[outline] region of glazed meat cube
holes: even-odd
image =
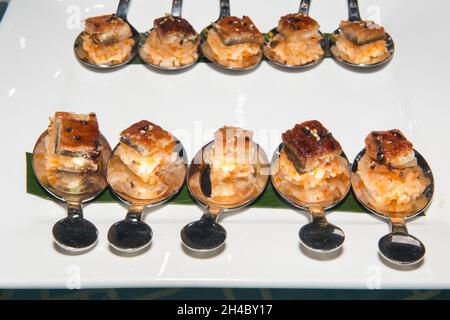
[[[385,40],[385,32],[383,27],[377,24],[372,21],[357,21],[353,22],[349,21],[341,21],[340,28],[345,37],[357,45],[362,45],[379,40]]]
[[[321,36],[319,32],[320,25],[313,19],[308,16],[298,13],[293,14],[289,14],[282,17],[281,18],[278,25],[277,30],[290,41],[300,41],[307,40],[311,38],[320,38]]]
[[[129,24],[120,18],[113,14],[111,15],[106,15],[89,18],[85,21],[85,31],[91,36],[93,40],[103,45],[107,45],[124,40],[132,36],[132,32]]]
[[[241,19],[237,17],[232,16],[226,17],[213,24],[213,27],[225,45],[231,45],[248,43],[252,43],[262,45],[263,41],[263,37],[252,21],[248,16],[245,16]]]
[[[96,115],[92,113],[85,115],[66,112],[56,112],[48,128],[49,138],[47,150],[47,159],[48,169],[72,172],[79,172],[96,171],[98,167],[96,159],[100,156],[101,148],[99,141],[100,135]]]
[[[282,134],[283,147],[289,159],[300,174],[314,169],[321,161],[330,161],[341,154],[342,150],[340,145],[334,138],[330,132],[318,121],[312,120],[300,124],[296,124],[294,128],[289,130]]]
[[[160,40],[166,43],[174,43],[181,44],[186,41],[190,41],[194,42],[198,40],[198,35],[192,26],[186,19],[178,17],[169,16],[159,18],[154,21],[154,28],[157,32]]]
[[[401,131],[397,129],[386,131],[373,131],[365,138],[366,151],[369,157],[373,160],[385,165],[395,168],[400,168],[415,164],[415,155],[412,143],[408,141]]]
[[[149,182],[157,168],[165,162],[169,162],[175,146],[176,142],[172,135],[157,125],[148,121],[143,120],[133,125],[121,133],[121,143],[117,151],[119,157],[125,165],[145,182]]]

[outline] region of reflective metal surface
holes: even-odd
[[[186,175],[186,171],[187,155],[181,142],[176,140],[176,145],[173,152],[177,154],[178,160],[182,160],[177,175],[172,178],[173,182],[166,191],[151,199],[139,199],[118,189],[116,185],[112,182],[115,172],[112,168],[112,165],[119,166],[121,170],[130,171],[116,154],[117,146],[116,146],[108,163],[107,176],[108,183],[111,189],[117,197],[125,203],[130,206],[125,219],[115,223],[110,228],[108,234],[108,240],[113,248],[121,252],[127,253],[140,251],[150,245],[153,237],[153,232],[150,226],[143,222],[142,218],[145,208],[154,207],[162,204],[168,201],[176,195],[183,187]],[[153,188],[149,183],[148,188]],[[131,177],[135,175],[130,172]]]
[[[318,64],[323,61],[328,50],[328,44],[324,37],[319,41],[323,51],[323,55],[319,59],[300,65],[289,65],[278,61],[272,58],[268,50],[269,43],[271,38],[278,34],[277,26],[272,29],[265,35],[264,39],[265,45],[264,43],[263,53],[267,60],[276,65],[284,68],[293,69],[298,69],[298,70],[307,68],[312,67]],[[299,9],[299,13],[308,16],[310,7],[310,0],[302,0]],[[324,35],[320,32],[322,36]]]
[[[67,251],[76,252],[87,251],[95,245],[98,239],[98,232],[95,226],[83,217],[82,204],[93,199],[103,192],[107,186],[105,177],[106,173],[106,165],[111,153],[111,149],[106,139],[102,135],[100,138],[100,143],[103,148],[99,160],[99,167],[96,173],[79,173],[49,172],[46,168],[46,140],[49,136],[46,130],[36,142],[33,153],[33,168],[34,174],[40,185],[49,193],[56,198],[66,203],[68,210],[68,216],[55,224],[52,231],[55,243]],[[75,180],[79,180],[81,184],[78,191],[71,191],[71,183]],[[48,178],[54,176],[60,176],[58,184],[50,183]]]
[[[287,195],[280,187],[274,178],[279,169],[278,162],[284,144],[280,144],[272,157],[271,166],[271,176],[272,184],[280,196],[291,205],[295,207],[309,212],[311,218],[311,222],[300,229],[299,236],[301,244],[312,251],[322,253],[327,253],[335,251],[341,248],[345,240],[345,236],[342,229],[328,222],[325,216],[325,210],[331,209],[342,201],[348,195],[351,185],[349,177],[348,186],[345,192],[337,199],[328,199],[319,203],[310,203],[304,202],[297,198]],[[342,157],[348,161],[344,153],[342,153]],[[350,164],[348,164],[349,176],[350,176]]]
[[[262,193],[267,185],[269,179],[268,160],[264,151],[258,144],[254,143],[254,146],[257,150],[257,162],[254,166],[255,170],[255,175],[257,182],[245,198],[241,198],[228,202],[218,202],[211,198],[212,190],[212,185],[210,176],[211,170],[210,165],[204,162],[204,154],[212,147],[214,142],[210,142],[201,149],[195,156],[190,165],[187,178],[188,188],[190,193],[195,200],[207,210],[200,220],[191,223],[185,226],[181,232],[181,240],[185,246],[194,251],[202,252],[215,250],[221,247],[225,242],[227,234],[226,231],[217,221],[220,214],[226,211],[234,211],[246,207],[257,199]]]
[[[399,212],[395,214],[381,211],[368,203],[364,198],[361,190],[357,187],[359,180],[357,176],[358,164],[361,159],[365,154],[365,148],[356,157],[352,166],[352,181],[353,191],[359,203],[365,207],[370,212],[378,216],[389,220],[391,228],[391,232],[380,239],[378,243],[379,251],[381,256],[390,262],[397,265],[411,265],[419,263],[425,256],[425,247],[419,239],[409,234],[406,225],[406,220],[413,218],[424,212],[428,207],[431,202],[434,192],[434,179],[431,169],[426,161],[420,153],[414,150],[418,166],[423,170],[424,174],[430,181],[430,183],[422,195],[427,199],[426,206],[413,212]]]
[[[103,70],[110,70],[119,68],[124,66],[130,63],[135,59],[138,54],[138,49],[141,37],[139,32],[128,22],[127,18],[129,7],[131,3],[131,0],[120,0],[119,3],[116,14],[116,16],[122,19],[129,24],[133,35],[132,36],[134,43],[131,53],[125,60],[119,63],[113,64],[98,64],[92,63],[85,58],[86,54],[83,49],[83,41],[82,36],[84,32],[80,33],[76,39],[74,45],[74,51],[77,58],[79,62],[87,67],[92,69]]]
[[[244,67],[239,68],[237,67],[232,67],[224,65],[220,63],[216,60],[210,47],[207,42],[208,31],[214,27],[210,25],[205,28],[201,31],[202,41],[200,47],[203,54],[209,61],[220,68],[228,70],[237,71],[249,71],[257,67],[261,62],[263,58],[263,54],[262,49],[259,55],[255,57],[254,61],[252,61],[251,65]],[[220,0],[220,13],[219,17],[217,21],[223,18],[231,15],[230,6],[230,0]]]
[[[395,50],[395,46],[393,38],[386,32],[386,47],[388,52],[388,56],[382,61],[377,62],[372,64],[358,64],[347,61],[343,59],[339,56],[335,55],[331,49],[336,43],[336,38],[341,32],[340,28],[338,28],[330,35],[328,41],[328,45],[329,51],[333,58],[340,63],[349,67],[362,68],[370,68],[381,67],[387,63],[393,58]],[[349,17],[349,21],[362,21],[359,8],[358,0],[348,0]]]
[[[198,49],[198,53],[197,58],[193,62],[175,67],[167,67],[152,63],[146,59],[144,54],[142,52],[142,48],[147,41],[150,32],[154,31],[153,27],[152,29],[146,32],[141,38],[139,44],[139,55],[142,61],[149,66],[158,69],[168,71],[174,71],[183,70],[191,67],[196,64],[200,56],[200,49]],[[182,0],[173,0],[171,14],[175,17],[182,17]]]

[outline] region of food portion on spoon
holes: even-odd
[[[136,44],[131,27],[126,21],[114,14],[106,15],[88,18],[85,22],[85,30],[79,37],[80,40],[75,49],[78,57],[83,60],[95,66],[112,66],[121,64],[130,59],[133,54],[133,48]]]
[[[154,27],[148,32],[146,40],[142,45],[139,52],[141,58],[148,64],[163,68],[172,69],[177,69],[191,65],[197,61],[199,57],[199,52],[200,36],[186,19],[172,15],[168,15],[154,20]]]
[[[225,126],[216,132],[214,141],[203,147],[196,155],[190,165],[188,175],[188,186],[191,194],[206,210],[201,219],[185,226],[181,232],[181,238],[184,245],[192,250],[202,252],[216,250],[224,244],[227,236],[226,230],[216,221],[222,212],[240,209],[248,205],[257,199],[265,189],[269,179],[268,160],[264,150],[253,140],[253,132],[241,128]]]
[[[177,142],[174,136],[156,124],[145,120],[134,124],[125,130],[120,135],[120,143],[116,148],[108,165],[108,181],[114,191],[121,195],[126,195],[125,199],[130,197],[135,199],[146,200],[153,200],[173,194],[174,190],[178,190],[183,183],[186,171],[184,159],[178,155]]]
[[[204,36],[204,40],[201,46],[203,54],[210,60],[215,63],[226,68],[235,70],[252,68],[261,62],[262,58],[262,52],[263,36],[253,22],[247,15],[240,18],[233,16],[227,16],[221,18],[203,31]]]
[[[213,144],[203,150],[203,165],[209,166],[209,177],[211,185],[209,194],[203,194],[202,200],[209,205],[227,206],[242,203],[252,198],[255,194],[259,194],[265,186],[265,178],[257,174],[264,163],[261,158],[260,151],[260,147],[253,140],[253,132],[241,128],[225,126],[216,131]],[[202,180],[199,176],[192,176],[189,183],[194,192],[200,187]]]
[[[277,160],[278,169],[273,176],[273,181],[279,191],[292,202],[302,204],[306,206],[316,206],[327,207],[347,194],[350,183],[350,172],[348,160],[343,156],[342,149],[339,143],[332,135],[319,121],[314,120],[298,124],[292,129],[288,130],[282,135],[283,145]]]
[[[309,65],[320,60],[324,57],[325,53],[323,46],[323,36],[320,30],[320,26],[318,22],[303,13],[296,13],[286,15],[280,18],[277,28],[270,31],[266,36],[265,44],[263,48],[265,56],[270,60],[280,65],[290,67],[296,67]]]
[[[407,216],[421,211],[426,207],[429,201],[425,192],[431,181],[418,164],[415,152],[411,143],[400,130],[394,129],[387,131],[373,131],[365,138],[365,152],[357,162],[357,168],[353,175],[353,188],[359,200],[368,207],[379,213],[396,216],[401,215]]]
[[[78,252],[87,250],[96,244],[98,236],[98,232],[95,226],[83,217],[82,203],[91,200],[101,193],[107,186],[105,175],[107,161],[111,153],[111,149],[107,141],[100,133],[95,113],[83,114],[78,114],[66,112],[57,112],[50,119],[50,125],[37,141],[33,153],[33,171],[41,186],[56,198],[67,203],[68,216],[55,224],[53,228],[53,234],[56,244],[68,251]]]
[[[383,27],[370,20],[366,20],[362,21],[342,21],[340,24],[340,33],[334,36],[335,45],[331,46],[331,50],[334,55],[345,61],[355,64],[373,65],[386,60],[389,59],[391,53],[388,49],[386,39],[386,34]]]
[[[413,147],[412,143],[397,129],[386,131],[373,131],[365,139],[366,148],[357,155],[352,167],[352,184],[355,196],[359,202],[371,212],[389,220],[391,227],[391,232],[382,237],[378,243],[380,255],[394,265],[412,265],[422,261],[425,255],[425,247],[419,239],[409,234],[406,225],[406,220],[416,216],[423,212],[431,202],[434,191],[434,181],[432,172],[426,161]]]
[[[115,194],[124,202],[130,206],[125,219],[115,223],[109,230],[108,239],[111,245],[117,250],[123,252],[136,252],[148,247],[153,237],[153,232],[149,225],[142,221],[144,209],[164,203],[177,194],[184,184],[186,173],[186,158],[184,149],[180,142],[175,139],[173,135],[154,123],[143,120],[122,131],[119,144],[115,149],[108,164],[107,175],[108,183]]]

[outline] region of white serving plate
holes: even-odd
[[[2,203],[0,283],[2,288],[145,287],[211,287],[380,288],[450,288],[449,144],[450,126],[450,65],[448,36],[450,3],[436,0],[426,2],[405,0],[361,1],[362,14],[382,22],[396,41],[396,56],[386,68],[374,73],[362,73],[349,71],[328,58],[315,69],[304,72],[283,72],[265,63],[252,73],[231,76],[202,63],[180,74],[168,74],[152,71],[141,65],[133,65],[113,73],[96,73],[83,68],[74,58],[72,44],[80,29],[74,27],[81,19],[114,11],[117,1],[65,0],[13,0],[0,26],[0,133],[2,141],[0,199]],[[71,256],[62,254],[54,247],[51,235],[52,224],[66,215],[63,206],[25,193],[25,152],[32,150],[35,141],[48,124],[47,117],[57,110],[83,112],[96,111],[102,131],[113,146],[121,129],[138,120],[149,119],[172,131],[184,144],[190,157],[205,143],[211,140],[213,131],[224,124],[244,126],[255,130],[256,138],[270,156],[278,144],[281,132],[304,120],[319,119],[336,135],[349,157],[353,158],[362,147],[364,138],[370,130],[400,128],[412,140],[434,170],[436,185],[435,197],[427,215],[408,224],[409,231],[425,243],[427,250],[425,262],[415,269],[399,270],[386,265],[377,254],[377,240],[389,231],[388,224],[368,214],[332,213],[328,219],[343,228],[347,237],[343,252],[332,260],[322,260],[305,254],[299,247],[298,228],[309,220],[303,213],[293,210],[250,209],[225,217],[223,223],[229,233],[225,249],[219,256],[201,259],[188,254],[180,244],[179,231],[185,224],[200,217],[202,213],[198,207],[168,205],[151,211],[145,219],[154,229],[154,243],[146,253],[133,257],[118,256],[109,249],[106,237],[109,226],[125,216],[125,208],[118,204],[91,204],[85,207],[85,216],[99,227],[101,241],[88,254]],[[270,30],[281,15],[297,9],[298,1],[232,0],[232,12],[237,15],[249,14],[262,31]],[[154,18],[170,10],[170,0],[134,0],[128,19],[142,32],[151,25]],[[330,32],[347,16],[346,1],[322,0],[313,2],[310,14],[321,23],[323,31]],[[187,1],[183,12],[198,31],[218,17],[218,1],[204,0]]]

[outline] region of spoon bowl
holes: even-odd
[[[49,135],[46,130],[39,138],[36,143],[33,152],[33,157],[32,166],[34,174],[39,184],[50,194],[57,199],[66,203],[68,210],[68,216],[55,224],[52,230],[53,237],[56,244],[65,250],[72,252],[80,252],[89,250],[95,245],[98,239],[98,230],[94,225],[83,217],[82,204],[94,199],[106,189],[107,185],[105,177],[106,164],[111,154],[111,149],[107,141],[104,136],[100,135],[100,143],[103,149],[99,158],[99,170],[95,173],[72,173],[56,171],[48,171],[46,168],[46,145]],[[79,182],[76,188],[71,184]]]
[[[227,232],[220,224],[216,223],[216,218],[213,214],[205,213],[200,220],[192,222],[184,227],[181,232],[181,238],[184,245],[190,250],[200,252],[207,252],[218,249],[224,245],[227,236]]]
[[[138,54],[138,50],[141,36],[139,32],[128,22],[127,17],[128,12],[131,0],[120,0],[117,11],[115,15],[125,21],[130,26],[132,33],[132,39],[134,40],[134,44],[131,52],[127,58],[122,61],[118,63],[112,64],[97,64],[93,63],[88,59],[87,54],[83,48],[83,41],[82,37],[85,33],[84,31],[79,34],[76,39],[74,43],[74,49],[75,55],[80,63],[90,69],[102,71],[117,69],[126,65],[130,63],[135,59]]]
[[[160,205],[168,201],[178,194],[184,184],[187,168],[186,170],[187,157],[182,143],[176,139],[176,144],[173,151],[177,155],[176,164],[177,169],[173,171],[170,177],[166,177],[168,185],[167,189],[147,199],[138,198],[134,195],[130,195],[127,190],[121,189],[120,184],[114,181],[118,173],[125,173],[130,179],[131,183],[137,177],[129,170],[116,153],[118,145],[114,150],[108,163],[107,174],[107,179],[113,193],[123,202],[130,206],[125,219],[115,223],[110,228],[108,234],[108,240],[112,247],[121,252],[127,253],[138,252],[149,246],[153,238],[153,232],[150,226],[143,222],[142,219],[144,209]],[[153,188],[150,184],[148,187]]]
[[[196,154],[189,167],[187,179],[188,190],[192,196],[206,211],[203,215],[200,220],[190,223],[183,228],[181,232],[181,239],[183,244],[190,250],[200,252],[209,252],[217,249],[224,245],[227,236],[227,232],[217,221],[220,214],[224,212],[237,210],[246,207],[255,201],[262,193],[267,185],[269,179],[268,160],[264,150],[257,144],[253,142],[254,146],[257,151],[257,163],[254,164],[256,181],[254,185],[248,187],[248,192],[242,197],[237,196],[225,199],[216,199],[212,197],[211,168],[209,164],[205,162],[205,155],[210,151],[213,146],[214,140],[206,145]]]
[[[393,58],[395,50],[395,45],[392,37],[386,32],[386,47],[388,51],[388,56],[383,60],[375,63],[369,64],[358,64],[350,62],[337,55],[334,54],[331,48],[336,45],[336,38],[341,32],[340,27],[333,32],[333,33],[329,35],[328,41],[328,45],[329,51],[332,57],[338,62],[346,66],[366,69],[380,67],[386,64]]]
[[[333,58],[338,62],[344,65],[349,67],[366,69],[371,68],[376,68],[382,66],[386,64],[393,58],[395,50],[394,39],[387,33],[385,33],[386,48],[388,53],[387,57],[383,60],[370,64],[358,64],[348,61],[337,55],[335,55],[332,49],[336,44],[336,38],[341,32],[340,28],[338,28],[329,36],[328,41],[328,45],[329,51]],[[352,22],[358,21],[362,21],[360,13],[358,0],[348,0],[349,19],[348,20]]]
[[[201,34],[202,42],[200,46],[202,54],[212,63],[216,66],[220,68],[225,70],[238,71],[249,71],[256,68],[262,62],[263,56],[262,48],[259,54],[245,66],[243,67],[237,67],[227,66],[222,64],[218,62],[207,41],[208,37],[208,32],[213,28],[212,24],[202,30]],[[220,0],[220,13],[219,18],[216,22],[222,19],[231,15],[230,8],[230,0]]]
[[[142,52],[143,47],[146,43],[150,33],[155,29],[153,28],[147,32],[141,37],[141,41],[139,43],[139,55],[142,61],[149,66],[160,70],[169,71],[178,71],[186,69],[191,67],[197,63],[199,59],[200,55],[200,49],[198,49],[197,56],[195,60],[190,63],[172,67],[168,67],[159,65],[151,62],[147,60]],[[173,0],[172,7],[171,15],[174,17],[182,18],[182,0]]]
[[[357,172],[359,162],[365,154],[366,150],[364,149],[359,152],[354,161],[352,167],[352,181],[353,191],[357,201],[371,213],[381,218],[389,220],[391,227],[391,232],[380,239],[378,245],[380,255],[387,260],[396,265],[413,265],[418,263],[423,260],[426,250],[422,242],[417,238],[409,234],[405,222],[423,213],[430,205],[434,192],[434,178],[431,169],[426,161],[418,151],[414,150],[417,161],[417,165],[421,168],[425,176],[429,179],[430,183],[425,189],[420,200],[425,200],[423,205],[413,207],[412,211],[402,212],[384,212],[369,203],[367,196],[365,187],[361,187],[361,182]]]
[[[320,46],[322,47],[323,53],[320,58],[310,62],[304,64],[298,65],[291,65],[284,63],[282,63],[273,58],[268,49],[266,49],[269,44],[270,40],[274,37],[279,33],[276,26],[265,35],[264,40],[265,44],[263,50],[264,55],[267,60],[276,65],[283,68],[294,69],[300,70],[312,67],[322,62],[325,57],[328,50],[328,44],[321,31],[322,38],[320,41]],[[310,0],[302,0],[300,5],[299,12],[300,13],[306,16],[309,16]]]
[[[345,199],[351,187],[350,178],[348,179],[348,185],[345,191],[338,198],[328,199],[321,202],[306,202],[288,193],[285,188],[281,186],[278,175],[279,169],[279,159],[284,145],[281,143],[274,153],[271,163],[271,178],[272,184],[279,195],[287,202],[291,205],[299,209],[309,212],[311,217],[311,222],[301,227],[299,234],[301,244],[311,251],[321,253],[329,253],[340,249],[344,243],[345,239],[345,235],[342,229],[328,222],[325,216],[325,211],[333,208]],[[346,156],[343,152],[341,156],[348,161]],[[348,164],[348,172],[350,177],[350,164]]]
[[[422,261],[425,256],[426,250],[422,242],[417,238],[413,236],[408,234],[398,233],[391,233],[384,236],[380,239],[378,244],[380,255],[386,260],[394,264],[399,265],[411,265],[416,264]]]

